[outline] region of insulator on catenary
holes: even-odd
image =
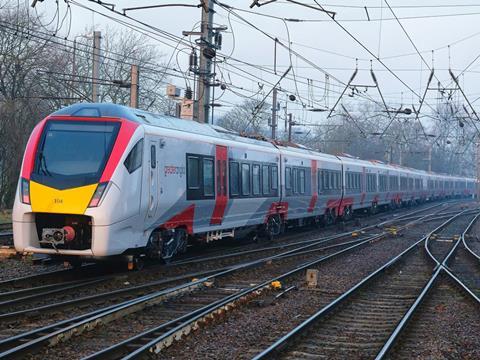
[[[195,49],[192,49],[192,51],[189,57],[189,65],[190,69],[195,69],[197,67],[198,63],[198,57]]]
[[[185,98],[191,100],[193,96],[193,93],[191,88],[189,87],[187,87],[185,91]]]

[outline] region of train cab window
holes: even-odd
[[[271,167],[271,187],[274,191],[278,190],[278,169],[276,165],[272,166]]]
[[[259,195],[260,193],[260,165],[254,164],[252,167],[252,191],[253,195]]]
[[[250,164],[248,164],[242,163],[242,177],[241,175],[242,183],[242,195],[246,196],[250,195]]]
[[[239,195],[240,187],[239,163],[237,162],[230,162],[229,167],[229,175],[230,191],[230,195],[233,196]]]
[[[187,177],[188,189],[199,189],[200,187],[200,159],[197,157],[189,156],[187,159]]]
[[[286,167],[285,172],[285,187],[287,190],[291,190],[292,188],[292,182],[291,169],[290,167]]]
[[[211,159],[204,158],[203,161],[203,187],[204,195],[207,196],[213,196],[214,194],[214,161]]]
[[[271,191],[270,182],[270,175],[269,166],[267,165],[263,165],[262,168],[262,186],[263,194],[265,195],[269,195]]]
[[[155,145],[151,145],[151,153],[150,151],[151,157],[151,167],[152,169],[156,168],[156,147]]]
[[[143,155],[143,139],[140,139],[134,146],[126,158],[124,162],[124,165],[130,174],[141,167],[142,163]]]
[[[60,189],[77,187],[99,182],[101,176],[111,152],[121,124],[116,122],[97,121],[93,122],[87,121],[52,121],[48,120],[45,124],[35,155],[35,162],[31,176],[34,181]]]

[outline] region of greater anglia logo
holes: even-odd
[[[181,178],[184,174],[185,176],[185,167],[179,166],[167,165],[165,166],[164,167],[164,174],[165,176],[174,175],[179,175]]]

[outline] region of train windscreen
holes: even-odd
[[[98,182],[109,157],[118,132],[120,124],[115,122],[89,121],[48,121],[44,130],[37,152],[33,178],[41,183],[58,188],[68,188],[86,185]]]

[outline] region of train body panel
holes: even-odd
[[[451,196],[465,196],[475,193],[475,179],[447,176],[343,156],[339,157],[320,153],[307,149],[238,135],[221,128],[153,114],[116,105],[100,104],[77,104],[61,110],[41,121],[34,129],[26,148],[12,217],[16,250],[58,255],[101,258],[111,256],[157,251],[159,243],[179,243],[183,237],[207,242],[247,231],[271,231],[272,227],[281,230],[281,224],[294,224],[322,220],[329,222],[340,216],[347,218],[355,211],[364,209],[375,211],[378,206],[397,205]]]

